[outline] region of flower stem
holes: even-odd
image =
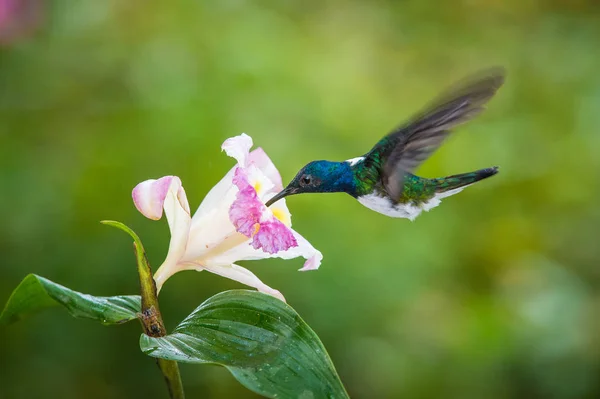
[[[136,255],[140,280],[142,303],[142,315],[141,319],[146,334],[153,337],[159,337],[166,336],[166,329],[160,311],[158,302],[156,285],[152,275],[151,269],[143,247],[138,248],[138,244],[134,241],[134,251]],[[178,363],[176,361],[161,359],[157,359],[158,366],[162,373],[168,388],[171,399],[185,399]]]
[[[116,227],[128,233],[134,239],[134,250],[136,257],[140,281],[141,295],[141,311],[140,318],[145,334],[152,337],[162,337],[167,335],[166,330],[159,307],[156,285],[152,275],[152,272],[141,241],[135,232],[125,225],[119,222],[111,221],[102,221],[102,223]],[[164,377],[169,393],[170,399],[184,399],[185,397],[182,382],[178,365],[176,361],[162,359],[157,359],[156,362]]]
[[[140,280],[141,296],[142,321],[146,334],[153,337],[159,337],[167,335],[159,308],[156,285],[153,279],[151,269],[143,247],[139,248],[137,242],[134,242],[134,250],[136,257],[138,268],[138,272]]]
[[[184,399],[185,397],[179,369],[177,361],[162,359],[157,359],[157,363],[163,375],[166,384],[169,391],[169,395],[171,399]]]

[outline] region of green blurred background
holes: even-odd
[[[302,261],[269,260],[243,263],[269,285],[279,289],[322,339],[353,398],[600,398],[600,176],[600,8],[595,1],[544,0],[386,1],[196,1],[0,0],[0,163],[0,301],[2,305],[25,274],[34,272],[79,291],[96,295],[135,294],[138,286],[130,241],[124,234],[98,223],[102,219],[122,220],[140,233],[155,267],[164,259],[169,237],[166,221],[152,222],[136,212],[129,195],[135,183],[171,173],[182,177],[192,209],[234,163],[218,149],[223,139],[246,131],[272,157],[287,182],[305,162],[315,159],[343,160],[365,153],[378,139],[455,80],[486,66],[505,65],[508,81],[483,116],[463,127],[418,172],[431,178],[500,164],[501,174],[464,191],[413,222],[376,215],[345,195],[292,197],[288,202],[297,229],[325,254],[320,271],[298,273]],[[110,328],[74,319],[56,308],[0,331],[0,398],[166,398],[166,390],[154,362],[138,350],[139,325],[135,323]],[[241,285],[208,273],[185,272],[173,276],[160,295],[167,326],[171,329],[209,295]],[[181,365],[188,398],[256,398],[220,367]]]

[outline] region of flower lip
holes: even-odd
[[[259,198],[255,189],[249,182],[247,173],[241,168],[238,167],[235,172],[233,180],[233,184],[237,186],[239,190],[229,212],[230,220],[236,228],[237,231],[253,239],[252,246],[256,249],[262,248],[265,253],[274,254],[281,251],[285,251],[292,247],[299,246],[291,230],[275,217],[263,204]]]
[[[288,186],[270,199],[264,204],[268,207],[269,207],[276,202],[285,197],[296,194],[298,193],[299,189],[295,187],[292,187]]]

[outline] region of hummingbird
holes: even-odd
[[[445,177],[427,178],[413,174],[416,168],[438,148],[450,134],[451,129],[470,120],[484,110],[484,106],[494,95],[503,83],[505,75],[503,68],[492,68],[472,75],[453,85],[413,117],[377,142],[371,150],[362,156],[339,162],[320,160],[311,162],[304,166],[287,186],[267,202],[266,207],[287,196],[308,193],[332,193],[341,192],[349,194],[369,209],[390,217],[414,220],[422,211],[428,211],[440,204],[441,199],[456,194],[468,186],[498,173],[497,166]]]

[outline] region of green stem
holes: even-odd
[[[167,335],[166,330],[159,307],[156,285],[152,275],[151,268],[141,241],[135,232],[125,225],[121,223],[112,221],[102,221],[102,223],[116,227],[128,233],[134,239],[134,250],[136,257],[140,281],[141,297],[141,310],[140,319],[142,323],[145,334],[152,337],[161,337]],[[176,361],[161,359],[157,359],[157,364],[163,375],[169,391],[169,395],[171,399],[184,399],[184,392],[178,364]]]
[[[185,397],[179,369],[177,361],[168,360],[164,359],[157,359],[157,363],[163,375],[166,384],[169,391],[170,399],[184,399]]]
[[[140,279],[142,302],[142,315],[141,319],[146,334],[153,337],[159,337],[166,336],[166,329],[160,311],[158,302],[156,285],[152,275],[151,269],[141,242],[134,242],[134,251],[136,255]],[[184,393],[178,364],[176,361],[161,359],[157,359],[157,364],[163,375],[168,388],[171,399],[184,399]]]

